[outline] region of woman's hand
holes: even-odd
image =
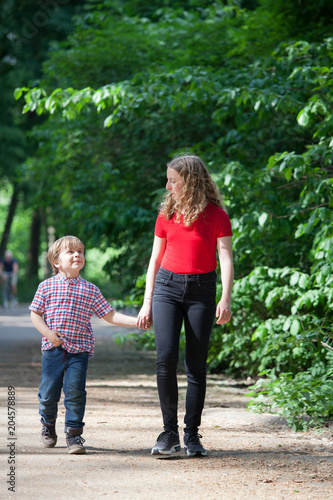
[[[161,238],[155,235],[154,240],[152,252],[147,272],[146,279],[146,285],[143,305],[139,313],[136,326],[141,329],[147,329],[151,327],[152,323],[152,301],[153,293],[155,282],[156,275],[159,269],[166,246],[166,238]]]
[[[136,326],[140,329],[144,329],[145,330],[150,328],[152,323],[152,299],[145,299],[141,309],[140,310],[138,315],[137,322]]]
[[[231,307],[230,302],[227,301],[223,299],[221,299],[217,305],[216,311],[216,315],[217,319],[216,323],[221,325],[229,322],[231,318]]]

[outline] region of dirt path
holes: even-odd
[[[87,449],[86,456],[68,456],[63,433],[64,411],[61,403],[58,421],[58,446],[53,449],[43,449],[39,440],[40,430],[37,395],[40,376],[40,337],[31,324],[27,308],[22,306],[9,313],[0,311],[0,338],[1,460],[0,498],[11,496],[21,499],[64,499],[117,498],[121,500],[166,498],[173,499],[292,499],[333,499],[333,452],[330,428],[320,434],[313,432],[298,434],[292,432],[277,417],[270,415],[256,415],[246,411],[245,387],[222,378],[209,378],[206,403],[201,431],[209,455],[205,458],[188,458],[182,450],[178,455],[168,458],[155,458],[150,455],[150,449],[162,427],[155,380],[154,353],[142,353],[115,344],[112,337],[118,329],[98,320],[94,321],[96,340],[96,357],[89,363],[85,436]],[[16,388],[15,437],[8,434],[7,409],[8,385]],[[183,418],[185,378],[180,374],[180,424]],[[16,493],[8,491],[11,472]],[[9,457],[15,458],[15,464],[9,464]]]

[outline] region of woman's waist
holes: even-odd
[[[177,282],[187,282],[191,281],[201,283],[208,282],[216,280],[216,274],[215,270],[210,272],[202,273],[176,273],[161,267],[158,272],[159,277],[167,278],[169,280]]]

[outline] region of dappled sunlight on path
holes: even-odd
[[[42,449],[39,436],[40,430],[37,395],[40,376],[40,334],[32,327],[27,307],[21,306],[10,314],[0,311],[1,332],[0,337],[0,389],[1,407],[7,406],[7,385],[13,385],[16,391],[17,481],[17,498],[60,499],[110,498],[151,500],[164,491],[167,498],[252,499],[289,499],[296,495],[303,500],[332,499],[332,458],[329,431],[319,434],[312,432],[295,434],[275,415],[257,415],[246,411],[245,385],[228,383],[224,377],[208,377],[207,397],[201,430],[208,457],[200,459],[190,459],[183,452],[168,458],[155,458],[150,455],[150,449],[161,429],[161,417],[155,379],[155,354],[151,352],[137,352],[129,345],[117,345],[112,338],[115,328],[95,318],[96,356],[90,361],[87,385],[87,401],[84,436],[88,453],[84,456],[67,455],[64,433],[64,408],[61,400],[57,424],[58,442],[54,449]],[[6,495],[7,441],[7,421],[2,411],[0,449],[5,466],[1,484],[1,496]],[[186,382],[184,374],[180,372],[179,379],[180,408],[179,413],[181,428],[183,419]]]

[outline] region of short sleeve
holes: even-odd
[[[36,312],[44,313],[45,309],[45,296],[43,292],[43,283],[41,283],[38,287],[33,300],[30,306],[29,307],[30,310]]]
[[[112,311],[114,311],[114,309],[103,296],[99,289],[98,289],[96,298],[94,306],[94,313],[98,318],[102,318],[107,314]]]
[[[166,233],[165,226],[164,224],[165,220],[164,216],[160,213],[157,218],[155,225],[155,229],[154,234],[159,237],[162,238],[166,238]]]
[[[230,220],[226,212],[222,209],[219,212],[218,216],[218,220],[216,228],[216,238],[231,236],[233,235],[232,230],[232,228]]]

